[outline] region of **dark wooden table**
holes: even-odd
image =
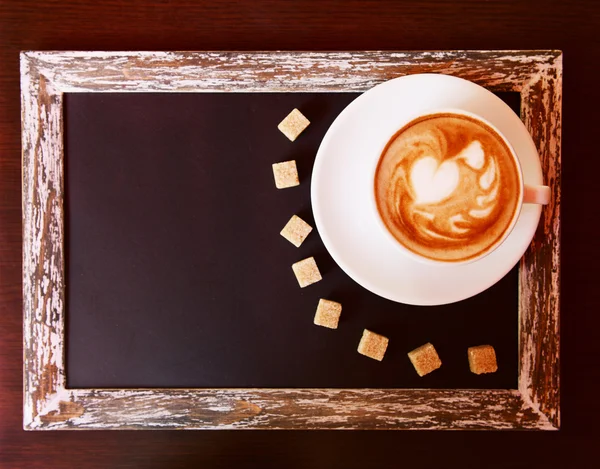
[[[595,1],[514,0],[398,1],[277,1],[273,0],[184,2],[168,1],[63,1],[33,2],[0,0],[0,468],[119,467],[231,467],[241,465],[263,467],[491,467],[575,467],[592,465],[598,440],[599,394],[598,336],[600,303],[597,284],[599,263],[597,194],[599,173],[598,113],[600,109],[598,77],[600,10]],[[30,49],[162,50],[230,50],[509,49],[533,49],[538,48],[564,50],[563,182],[562,389],[562,429],[558,432],[486,432],[161,432],[25,432],[21,429],[22,407],[21,179],[18,51]]]

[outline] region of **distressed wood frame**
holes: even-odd
[[[445,52],[344,52],[322,53],[292,52],[25,52],[21,54],[23,190],[24,406],[24,428],[28,430],[47,429],[237,429],[558,429],[560,424],[559,403],[559,331],[561,127],[562,59],[561,51],[449,51]],[[450,74],[469,79],[494,91],[515,91],[521,93],[521,116],[538,147],[546,183],[552,187],[553,202],[543,210],[538,232],[521,262],[519,282],[519,367],[518,390],[348,389],[67,389],[65,373],[65,291],[64,268],[63,94],[81,92],[295,92],[364,91],[381,82],[402,75],[427,72]]]

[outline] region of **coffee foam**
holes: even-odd
[[[475,119],[457,114],[441,113],[419,118],[408,124],[394,135],[382,153],[375,176],[375,195],[381,217],[388,229],[401,244],[416,253],[431,259],[446,261],[463,261],[480,255],[491,249],[510,227],[520,198],[520,183],[519,172],[510,150],[502,138],[490,127]]]

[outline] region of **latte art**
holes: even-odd
[[[381,157],[375,179],[375,191],[379,212],[388,230],[406,247],[420,255],[436,260],[461,261],[481,255],[495,245],[511,224],[520,195],[520,179],[510,149],[495,131],[477,120],[458,114],[435,114],[417,119],[400,130],[389,142]]]
[[[476,140],[472,142],[456,156],[444,160],[445,140],[440,131],[429,137],[435,140],[426,147],[420,141],[407,150],[403,164],[398,166],[392,176],[391,182],[395,189],[397,209],[402,218],[414,226],[420,237],[433,241],[437,239],[457,242],[485,228],[494,216],[498,202],[499,177],[492,157],[486,156],[480,142]]]

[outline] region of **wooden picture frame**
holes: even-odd
[[[520,429],[559,429],[559,333],[561,126],[562,59],[561,51],[449,51],[445,52],[201,52],[25,52],[21,53],[23,190],[24,398],[24,428],[28,430],[63,429]],[[495,91],[512,91],[521,93],[521,116],[538,147],[546,183],[552,187],[553,200],[543,211],[539,229],[520,265],[519,299],[519,365],[518,390],[420,389],[67,389],[65,369],[64,193],[63,168],[63,94],[82,92],[295,92],[364,91],[381,82],[403,75],[426,72],[450,74],[468,79]]]

